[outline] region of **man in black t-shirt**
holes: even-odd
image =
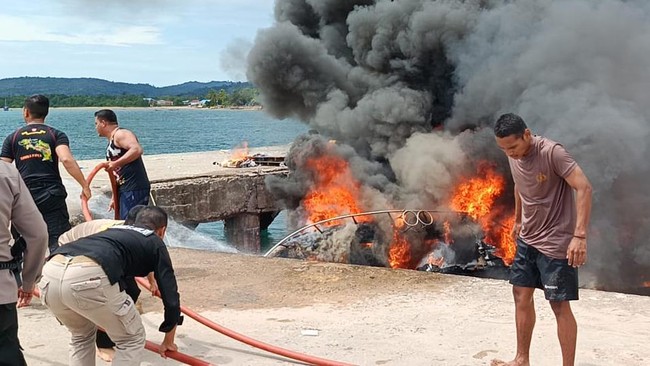
[[[141,318],[134,305],[133,299],[120,289],[119,282],[127,277],[144,276],[153,271],[164,306],[164,320],[158,330],[166,334],[158,352],[165,358],[165,351],[177,351],[174,341],[176,326],[182,323],[180,312],[180,299],[171,259],[163,240],[167,224],[167,214],[159,207],[144,207],[138,213],[133,226],[114,226],[96,234],[82,238],[60,247],[52,254],[43,269],[43,277],[38,284],[43,302],[72,334],[71,342],[70,365],[91,365],[95,363],[95,333],[98,326],[104,329],[117,346],[112,364],[127,365],[139,365],[145,342],[145,333]]]
[[[19,128],[7,137],[4,141],[0,155],[1,159],[10,163],[15,161],[15,165],[31,194],[48,227],[48,245],[51,251],[58,247],[57,240],[60,235],[71,228],[69,221],[69,215],[65,199],[67,194],[59,172],[59,162],[61,162],[70,175],[78,182],[82,189],[82,196],[91,197],[91,192],[79,167],[71,152],[67,135],[61,131],[46,125],[45,120],[49,110],[49,99],[42,95],[33,95],[25,100],[23,110],[23,116],[26,126]]]

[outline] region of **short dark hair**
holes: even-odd
[[[141,205],[136,205],[129,210],[125,219],[124,222],[125,225],[133,225],[135,222],[137,215],[141,210],[143,208],[147,206]]]
[[[503,138],[508,136],[515,135],[518,137],[522,137],[526,129],[528,128],[522,117],[513,113],[508,113],[500,116],[497,120],[494,127],[494,133],[496,137]]]
[[[162,209],[156,206],[146,206],[141,208],[137,214],[133,226],[144,228],[152,230],[157,230],[163,227],[166,227],[168,222],[168,216],[166,212]]]
[[[27,109],[32,117],[38,119],[44,119],[48,115],[50,102],[46,96],[38,94],[35,94],[25,99],[24,104],[24,108]]]
[[[113,111],[109,109],[103,109],[95,112],[94,115],[97,119],[104,121],[110,124],[114,124],[117,125],[118,123],[117,117],[114,111]]]

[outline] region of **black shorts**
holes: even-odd
[[[578,300],[578,269],[568,265],[568,260],[551,258],[543,254],[533,247],[528,245],[518,238],[515,258],[510,270],[510,283],[515,286],[539,288],[544,290],[545,298],[550,301],[565,301]]]

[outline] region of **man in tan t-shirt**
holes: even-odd
[[[96,219],[81,223],[75,226],[58,237],[58,245],[60,246],[79,239],[105,230],[113,226],[125,224],[123,220],[105,219]]]
[[[494,128],[497,144],[508,157],[514,183],[515,209],[515,223],[512,233],[518,245],[515,259],[510,269],[516,310],[517,348],[515,359],[509,362],[494,359],[491,365],[529,366],[529,351],[536,316],[533,299],[534,288],[542,288],[555,315],[564,366],[574,365],[577,333],[577,325],[570,306],[570,300],[578,300],[578,267],[586,263],[587,231],[591,208],[591,185],[584,173],[568,152],[558,143],[543,137],[533,135],[520,116],[510,113],[499,117]]]

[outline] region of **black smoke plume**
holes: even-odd
[[[474,171],[478,160],[492,160],[507,174],[507,162],[495,146],[490,126],[501,113],[513,112],[522,116],[534,132],[561,142],[576,159],[594,185],[594,200],[589,238],[589,263],[584,269],[582,279],[587,286],[623,289],[650,280],[650,197],[646,192],[650,175],[650,152],[646,144],[650,130],[650,108],[646,98],[650,87],[650,3],[646,1],[592,0],[466,0],[384,0],[370,1],[276,0],[276,25],[260,31],[248,58],[248,78],[260,88],[266,110],[278,118],[293,117],[350,149],[347,153],[366,168],[355,172],[360,180],[374,189],[379,201],[408,206],[442,203],[462,175]],[[298,188],[305,183],[296,178],[288,187]],[[300,199],[285,192],[284,199]]]

